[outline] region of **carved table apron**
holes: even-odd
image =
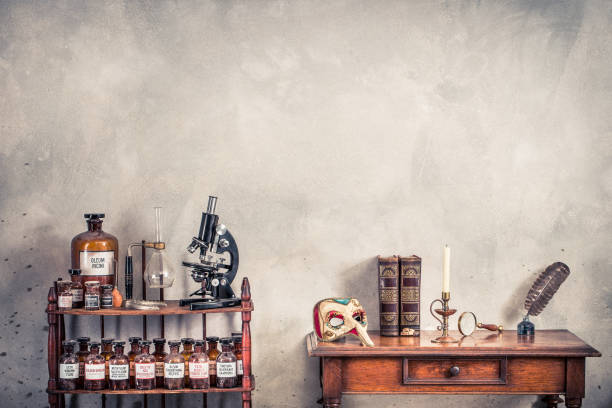
[[[438,331],[421,331],[421,337],[383,337],[376,331],[368,332],[376,347],[362,347],[356,337],[348,336],[336,342],[327,343],[319,341],[314,333],[307,335],[308,356],[321,358],[321,379],[324,408],[340,407],[342,394],[531,394],[544,395],[549,408],[556,407],[561,401],[559,395],[565,395],[566,407],[580,407],[585,389],[585,358],[602,356],[599,352],[567,330],[537,330],[535,336],[530,339],[519,338],[514,331],[505,331],[501,334],[481,331],[462,338],[458,332],[450,333],[462,341],[454,344],[431,343],[431,339],[439,335]]]

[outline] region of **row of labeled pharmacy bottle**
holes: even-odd
[[[170,353],[164,351],[166,340],[162,338],[154,339],[155,352],[150,354],[150,341],[135,337],[129,339],[131,349],[127,355],[123,354],[125,342],[104,338],[101,343],[93,342],[87,337],[80,337],[76,340],[63,341],[64,354],[59,359],[59,388],[65,390],[83,389],[88,390],[125,390],[129,389],[148,390],[156,388],[165,388],[171,390],[177,390],[185,388],[206,389],[212,384],[220,388],[229,388],[240,386],[242,382],[242,347],[240,333],[235,333],[233,337],[221,339],[222,351],[217,350],[218,337],[208,337],[208,352],[206,352],[206,341],[187,338],[168,342]],[[75,352],[77,341],[79,345],[79,351]],[[184,349],[179,353],[181,342]],[[100,353],[100,344],[104,349]]]

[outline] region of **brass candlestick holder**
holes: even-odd
[[[456,313],[457,309],[450,309],[448,305],[450,298],[450,292],[442,292],[441,299],[435,299],[430,305],[430,312],[435,319],[439,321],[441,325],[437,329],[442,331],[442,336],[436,338],[431,340],[432,342],[437,343],[456,343],[460,341],[453,337],[448,335],[448,317]],[[443,308],[435,309],[435,313],[443,317],[441,319],[435,315],[433,307],[436,302],[440,302],[442,307]]]

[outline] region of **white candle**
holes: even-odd
[[[444,248],[443,265],[443,276],[442,274],[443,281],[442,292],[450,292],[450,248],[446,244]]]

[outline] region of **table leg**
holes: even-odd
[[[565,405],[569,408],[580,408],[582,404],[582,399],[585,395],[585,357],[580,358],[566,358],[566,392]]]
[[[560,395],[545,395],[542,400],[546,405],[547,408],[557,408],[558,404],[560,404],[564,402],[559,396]]]
[[[242,404],[243,402],[242,408],[251,408],[251,392],[249,391],[245,392],[242,392]]]
[[[337,408],[341,406],[342,361],[340,358],[332,358],[324,357],[322,362],[323,368],[322,378],[323,398],[323,404],[324,408]]]

